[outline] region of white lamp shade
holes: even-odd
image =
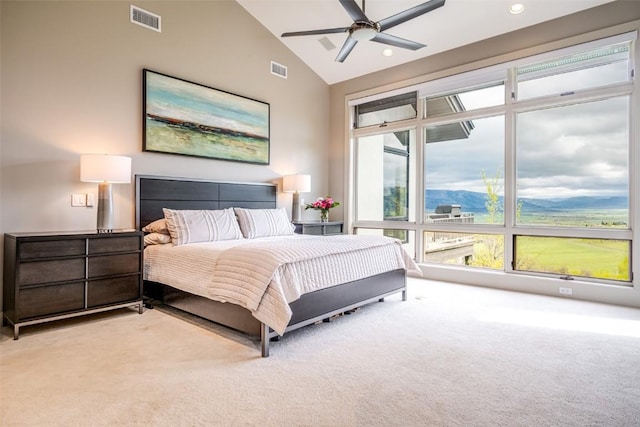
[[[80,171],[81,181],[86,182],[131,183],[131,158],[123,156],[100,154],[81,154]]]
[[[287,175],[283,177],[283,192],[311,192],[310,175],[304,175],[296,174],[294,175]]]

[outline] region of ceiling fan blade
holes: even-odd
[[[379,21],[380,31],[383,31],[405,22],[442,6],[445,4],[445,0],[431,0],[401,12]]]
[[[363,11],[354,0],[339,0],[342,5],[349,15],[354,21],[370,21],[366,16]]]
[[[402,38],[387,34],[383,33],[378,33],[372,40],[372,41],[385,44],[407,49],[413,50],[417,50],[421,48],[426,46],[426,45],[413,41],[407,40]]]
[[[337,56],[335,60],[337,62],[343,62],[353,49],[357,43],[358,42],[354,39],[352,37],[348,36],[340,51]]]
[[[293,32],[287,32],[282,34],[281,37],[301,36],[312,35],[328,34],[348,32],[349,27],[344,27],[342,28],[337,28],[325,29],[305,31]]]

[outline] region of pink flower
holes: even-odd
[[[332,208],[339,206],[340,202],[335,201],[329,196],[324,197],[320,197],[314,202],[306,205],[304,209],[312,209],[324,211],[327,211]]]

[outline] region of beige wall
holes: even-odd
[[[556,44],[555,48],[560,47],[573,40],[577,43],[583,34],[640,19],[640,1],[632,0],[619,0],[614,2],[576,14],[475,43],[416,61],[337,84],[331,86],[330,115],[330,145],[331,149],[329,190],[334,197],[345,201],[344,208],[348,207],[349,202],[346,198],[346,174],[345,155],[347,151],[346,142],[345,98],[351,94],[373,92],[378,88],[393,89],[424,81],[428,78],[432,78],[457,73],[511,59],[523,53],[530,54],[537,53],[543,44]]]
[[[312,174],[312,192],[304,197],[316,197],[328,191],[328,162],[325,142],[328,138],[329,87],[239,5],[230,1],[132,2],[138,6],[162,16],[162,33],[157,33],[129,22],[129,1],[66,2],[2,1],[2,115],[1,232],[95,229],[96,209],[70,207],[71,193],[97,193],[97,185],[79,181],[79,154],[84,153],[106,153],[126,155],[133,158],[133,173],[220,179],[234,181],[277,182],[282,174],[301,172]],[[143,67],[269,103],[271,114],[271,164],[266,166],[154,153],[142,153],[142,71]],[[134,227],[134,183],[114,186],[117,228]],[[270,74],[270,60],[288,66],[289,78],[285,80]],[[290,209],[290,195],[280,194],[281,205]]]

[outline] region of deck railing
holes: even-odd
[[[425,234],[425,257],[426,261],[445,262],[446,259],[455,258],[461,263],[473,255],[474,235],[471,233],[466,233],[443,231],[430,231]],[[448,214],[434,213],[432,214],[427,214],[426,222],[435,224],[450,223],[474,223],[474,213],[468,213]]]

